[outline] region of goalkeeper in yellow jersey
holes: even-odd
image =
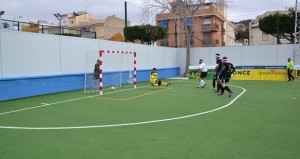
[[[156,72],[156,68],[153,68],[153,69],[150,75],[150,84],[153,86],[161,86],[162,85],[169,86],[171,83],[162,82],[162,81],[158,79],[158,73]]]

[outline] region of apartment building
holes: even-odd
[[[277,44],[277,38],[269,34],[267,34],[261,31],[259,27],[259,20],[265,17],[270,15],[279,13],[282,14],[287,14],[290,12],[286,10],[287,11],[269,11],[263,14],[256,17],[256,19],[252,20],[249,25],[249,45],[273,45]],[[283,37],[282,38],[281,36],[280,41],[282,44],[286,44],[290,42],[289,41]]]
[[[192,47],[209,46],[225,46],[224,37],[225,32],[224,27],[225,17],[224,19],[225,7],[223,6],[221,7],[213,3],[205,3],[200,6],[198,10],[197,9],[193,17],[187,17],[186,22],[182,17],[177,16],[175,12],[169,13],[157,14],[156,19],[157,25],[169,28],[168,29],[168,37],[164,39],[157,42],[157,45],[161,46],[176,47],[186,47],[186,40],[184,28],[185,26],[189,27],[193,20],[194,25],[192,33],[191,45]],[[172,9],[170,10],[176,11],[176,6],[175,1],[171,3]],[[188,7],[193,7],[192,5]]]

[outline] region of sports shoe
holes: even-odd
[[[201,86],[196,87],[199,88],[203,86]]]
[[[203,88],[207,85],[204,83],[205,84],[201,87]]]
[[[172,83],[167,83],[166,87],[167,86],[170,86],[171,84]]]
[[[218,96],[221,96],[225,93],[218,93]]]
[[[233,93],[234,92],[230,92],[228,96],[229,97],[231,97]]]

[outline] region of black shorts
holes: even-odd
[[[161,82],[158,78],[156,81],[156,85],[157,83],[160,87],[161,83]]]
[[[200,78],[205,78],[207,76],[207,72],[202,72],[200,76]]]
[[[94,80],[100,79],[99,78],[99,74],[95,73],[97,74],[94,74]]]
[[[228,83],[230,80],[230,78],[223,78],[222,81],[222,83]]]

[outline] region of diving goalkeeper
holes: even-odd
[[[153,86],[161,86],[162,85],[169,86],[171,83],[162,82],[162,81],[158,79],[158,73],[156,72],[156,68],[153,68],[153,69],[150,75],[150,84]]]

